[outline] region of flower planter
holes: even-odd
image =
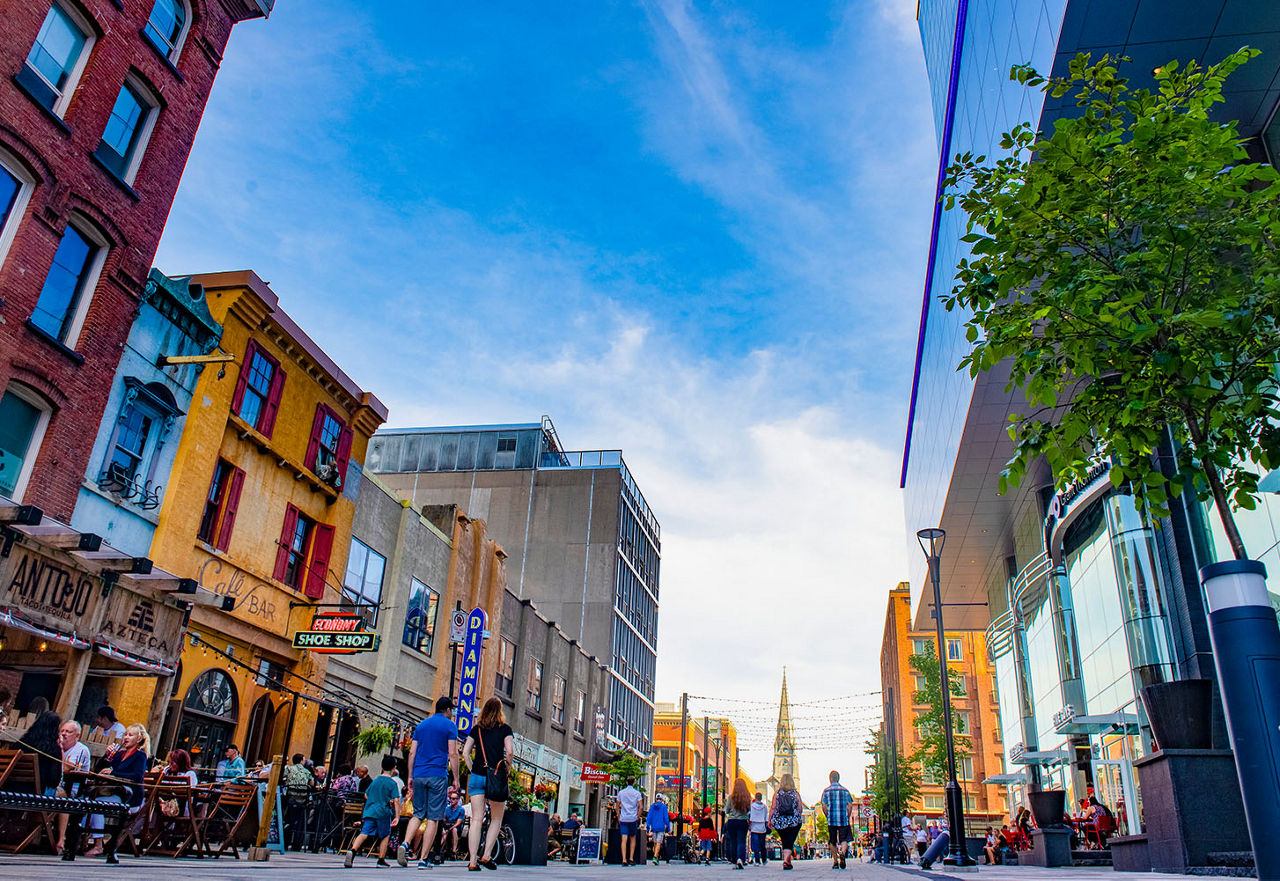
[[[504,817],[504,822],[511,828],[515,841],[515,864],[544,866],[547,861],[547,845],[549,825],[549,817],[547,813],[539,811],[516,810],[507,812]]]
[[[1061,789],[1054,789],[1027,793],[1031,812],[1036,825],[1041,829],[1062,827],[1065,810],[1066,791]]]
[[[1141,696],[1158,747],[1163,750],[1180,749],[1209,750],[1212,746],[1211,722],[1212,704],[1212,682],[1206,679],[1190,679],[1148,685],[1141,689]]]

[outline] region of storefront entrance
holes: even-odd
[[[220,669],[209,669],[197,676],[183,699],[182,716],[174,746],[190,753],[194,766],[213,769],[224,756],[227,745],[233,742],[233,736],[238,716],[235,688],[229,677]]]
[[[1095,794],[1099,801],[1112,810],[1117,824],[1117,835],[1131,835],[1133,830],[1140,828],[1137,794],[1133,779],[1133,769],[1131,764],[1126,758],[1116,760],[1094,760],[1093,765],[1093,780]]]

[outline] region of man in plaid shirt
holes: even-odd
[[[851,839],[851,825],[850,814],[853,804],[851,793],[839,783],[840,775],[838,771],[832,770],[829,775],[830,785],[822,792],[821,801],[828,824],[828,834],[833,856],[833,869],[845,869],[847,845]]]

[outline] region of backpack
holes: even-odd
[[[779,790],[777,797],[777,804],[771,820],[771,826],[775,828],[786,828],[799,827],[803,823],[798,796],[794,790]]]

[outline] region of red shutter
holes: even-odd
[[[277,364],[273,375],[268,397],[264,405],[263,412],[259,421],[259,431],[268,438],[272,435],[279,407],[283,387],[286,377],[286,372]]]
[[[320,443],[320,435],[323,427],[326,408],[324,404],[318,404],[313,422],[313,426],[304,461],[304,466],[314,472],[316,465]]]
[[[251,339],[247,345],[243,361],[240,367],[239,373],[231,404],[231,411],[238,414],[245,392],[247,384],[249,371],[254,355],[258,350],[257,342]]]
[[[334,529],[328,525],[318,524],[314,528],[314,535],[312,543],[311,561],[304,591],[306,596],[313,599],[321,599],[324,595],[329,562],[333,541]]]
[[[353,433],[351,427],[344,427],[341,432],[338,443],[336,457],[336,463],[337,471],[344,485],[346,479],[348,462],[350,458],[351,447],[353,438]]]
[[[299,512],[293,505],[287,505],[273,576],[276,580],[284,581],[288,565],[289,549],[297,523]]]
[[[227,490],[225,507],[222,514],[221,523],[214,546],[219,550],[227,551],[235,521],[243,484],[245,473],[241,468],[233,468]]]

